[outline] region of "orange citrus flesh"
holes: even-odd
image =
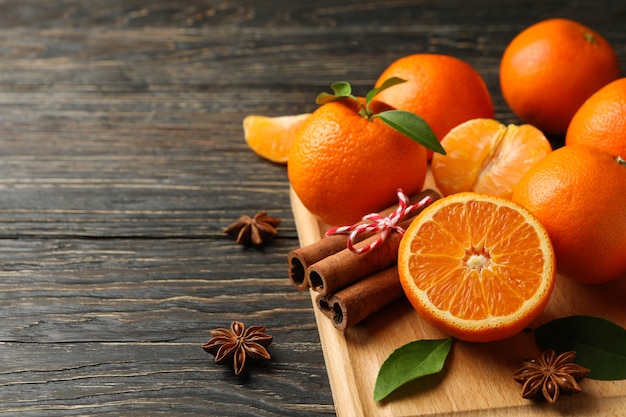
[[[432,204],[417,216],[402,238],[399,250],[398,265],[400,279],[406,296],[422,318],[449,335],[461,340],[476,342],[486,342],[508,338],[520,332],[536,318],[548,302],[554,285],[555,263],[552,246],[546,231],[536,218],[521,206],[503,198],[469,192],[444,197]]]
[[[297,130],[304,122],[310,114],[306,114],[290,115],[271,117],[256,115],[249,115],[244,118],[243,123],[244,137],[249,147],[258,155],[273,162],[285,164],[288,160],[288,154],[296,134]]]
[[[437,154],[433,156],[431,166],[433,177],[438,188],[444,196],[460,192],[472,191],[510,198],[514,187],[529,168],[552,150],[550,143],[542,132],[531,125],[526,124],[518,126],[511,124],[507,126],[494,119],[473,119],[456,126],[440,141],[446,151],[447,155]]]

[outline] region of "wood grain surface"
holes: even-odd
[[[0,415],[39,416],[111,415],[308,416],[336,415],[324,357],[322,349],[310,297],[294,290],[287,278],[287,253],[299,244],[291,207],[286,169],[255,156],[245,145],[241,123],[246,114],[282,115],[313,111],[315,95],[335,81],[345,79],[363,94],[387,65],[400,56],[418,52],[446,53],[464,59],[482,73],[493,95],[497,118],[505,122],[518,121],[504,103],[498,88],[498,62],[504,48],[516,33],[535,21],[555,15],[574,18],[597,29],[613,43],[622,63],[626,63],[625,3],[612,1],[524,1],[396,0],[392,1],[170,0],[0,0],[0,359]],[[201,349],[212,328],[228,326],[232,320],[265,325],[274,338],[270,362],[252,366],[245,376],[237,377]],[[277,239],[263,250],[241,248],[223,234],[221,229],[240,216],[261,210],[283,219]]]

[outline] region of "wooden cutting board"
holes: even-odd
[[[334,327],[328,318],[315,308],[315,314],[336,410],[338,417],[403,416],[482,416],[495,414],[499,417],[554,416],[626,416],[626,381],[600,381],[585,379],[582,383],[583,392],[573,396],[564,396],[554,405],[524,400],[521,396],[521,386],[511,376],[522,364],[523,359],[540,354],[531,334],[523,333],[507,340],[484,344],[455,342],[443,373],[416,380],[402,387],[381,402],[373,402],[373,391],[379,368],[385,359],[397,348],[408,342],[420,339],[441,338],[446,336],[421,320],[405,298],[393,305],[382,310],[358,325],[341,332]],[[626,277],[601,286],[586,286],[558,276],[550,303],[532,327],[557,318],[577,314],[601,316],[626,327]],[[325,227],[312,216],[291,190],[291,202],[301,246],[313,243],[322,238]],[[430,173],[424,187],[436,189]],[[314,306],[316,293],[311,291],[311,298]]]

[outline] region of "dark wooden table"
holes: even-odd
[[[555,16],[572,17],[598,30],[613,43],[626,69],[626,3],[618,1],[469,1],[461,0],[415,1],[151,0],[1,0],[0,5],[0,341],[0,415],[41,416],[105,415],[304,416],[335,415],[334,407],[309,296],[296,291],[287,280],[286,254],[299,245],[290,206],[286,168],[263,160],[250,151],[243,140],[242,119],[247,114],[283,115],[313,111],[315,95],[337,80],[347,80],[363,95],[386,66],[398,57],[419,52],[446,53],[466,60],[483,75],[492,93],[498,120],[517,122],[499,94],[497,64],[506,45],[516,33],[537,20]],[[274,338],[269,362],[251,367],[246,375],[237,378],[229,367],[219,366],[201,348],[212,328],[228,326],[232,320],[265,325]],[[240,216],[261,210],[283,219],[277,239],[263,250],[242,248],[223,234],[221,229]]]

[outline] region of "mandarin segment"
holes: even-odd
[[[279,116],[273,117],[258,115],[249,115],[244,118],[243,122],[244,138],[249,147],[258,155],[273,162],[285,164],[288,160],[288,154],[296,134],[296,132],[309,116],[309,113],[304,114]]]
[[[424,247],[432,248],[433,246],[437,248],[437,256],[442,257],[449,257],[455,259],[461,257],[465,254],[464,246],[450,235],[446,233],[440,228],[432,224],[428,227],[422,228],[422,234],[413,242],[412,249],[416,253],[420,253]]]
[[[530,226],[524,223],[524,218],[515,211],[505,207],[501,207],[494,213],[493,222],[502,226],[493,229],[490,234],[486,237],[485,245],[489,246],[494,256],[511,250],[518,251],[522,248],[537,247],[540,243],[536,234]]]
[[[451,292],[455,295],[447,300],[447,305],[434,303],[436,307],[442,310],[447,310],[451,316],[468,320],[484,320],[490,316],[490,308],[488,304],[484,293],[480,275],[476,270],[471,270],[467,272],[458,270],[449,276],[449,293]],[[432,301],[432,293],[437,290],[432,289],[426,292]],[[458,291],[458,287],[463,287],[464,291]]]
[[[492,151],[482,167],[480,174],[473,191],[508,197],[512,194],[512,189],[531,166],[552,150],[551,146],[545,135],[532,125],[519,125],[508,124],[499,142],[494,144]]]
[[[479,201],[468,201],[464,203],[466,214],[466,226],[470,235],[471,243],[471,247],[475,250],[482,249],[489,238],[491,234],[491,230],[495,228],[497,233],[496,225],[501,228],[504,225],[495,222],[495,216],[497,212],[494,210],[490,210],[491,206],[487,206]]]
[[[450,233],[449,228],[445,228],[435,221],[430,221],[423,224],[419,234],[413,242],[412,249],[415,253],[419,253],[425,245],[428,247],[436,246],[437,250],[436,254],[440,256],[445,256],[458,257],[463,256],[465,247],[469,241],[469,234],[465,238],[459,233]]]
[[[428,295],[428,300],[440,309],[444,310],[449,308],[451,300],[449,294],[455,294],[455,288],[460,277],[462,263],[459,258],[437,256],[416,254],[409,261],[416,280],[420,282],[420,288],[424,288]]]
[[[543,271],[538,272],[534,271],[529,271],[523,268],[518,268],[494,263],[493,270],[493,274],[500,278],[498,284],[502,286],[498,294],[502,298],[506,298],[506,295],[515,297],[520,303],[517,307],[509,303],[502,310],[509,314],[522,306],[521,304],[527,302],[528,298],[532,296],[538,289],[541,284],[542,275]]]
[[[532,274],[538,274],[542,273],[542,266],[541,261],[544,253],[538,249],[533,249],[531,250],[513,250],[507,253],[503,253],[497,252],[493,255],[492,259],[495,265],[503,266],[508,265],[514,265],[517,270]],[[531,280],[523,280],[523,282],[531,283]]]
[[[438,187],[445,196],[455,192],[472,190],[477,181],[484,163],[488,158],[491,150],[503,135],[506,127],[494,119],[475,119],[458,125],[440,140],[446,151],[446,159],[433,154],[432,166],[433,176]]]
[[[493,119],[472,119],[453,128],[441,141],[442,145],[446,150],[446,155],[435,154],[432,159],[431,168],[435,183],[444,196],[459,192],[472,191],[510,198],[514,187],[528,169],[552,150],[550,143],[542,132],[530,125],[505,125]]]
[[[482,274],[482,281],[484,286],[485,302],[489,307],[489,315],[495,317],[504,316],[519,310],[523,305],[526,300],[526,296],[520,292],[508,276],[511,271],[507,268],[502,268],[495,264],[492,269],[486,270]]]
[[[555,266],[551,242],[544,228],[532,214],[519,205],[501,198],[472,192],[455,194],[438,200],[417,216],[403,237],[399,248],[398,267],[401,282],[408,299],[423,318],[450,335],[463,340],[484,342],[506,338],[519,332],[538,316],[548,302],[554,284]]]
[[[435,253],[420,253],[419,251],[423,246],[423,245],[414,252],[409,260],[411,263],[411,269],[421,281],[434,280],[440,279],[439,277],[445,275],[451,271],[458,269],[462,262],[460,256],[448,256]],[[437,272],[436,274],[432,274],[433,270]]]
[[[468,232],[465,207],[459,204],[460,205],[451,205],[446,213],[434,213],[432,223],[436,223],[440,230],[444,231],[448,240],[452,240],[459,243],[459,256],[462,256],[464,252],[464,248],[471,244],[471,236]],[[429,236],[427,244],[431,245],[436,242],[440,242],[442,247],[444,248],[450,244],[444,239],[439,239],[435,236]],[[422,230],[428,227],[431,222],[429,222],[424,224]],[[420,236],[422,233],[420,230]]]

